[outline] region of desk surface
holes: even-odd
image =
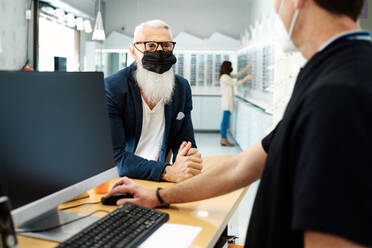
[[[177,204],[172,204],[169,209],[160,209],[158,210],[166,212],[171,216],[167,223],[178,224],[182,224],[202,227],[202,230],[195,239],[190,247],[194,248],[209,247],[213,247],[224,230],[227,225],[230,218],[240,202],[246,191],[246,188],[244,188],[222,196],[206,200],[189,203]],[[48,248],[55,247],[58,243],[49,241],[26,237],[18,235],[19,244],[21,248]],[[113,206],[105,206],[101,204],[96,204],[92,205],[87,205],[68,210],[69,211],[87,214],[96,210],[101,209],[112,211],[117,207]],[[94,194],[92,190],[88,192],[91,197],[63,204],[59,207],[66,207],[80,204],[86,202],[95,202],[99,201],[102,195]],[[133,180],[136,182],[148,188],[166,187],[173,184],[171,183],[163,183],[141,180]],[[206,168],[212,166],[217,161],[228,158],[228,156],[215,156],[203,158],[204,167]],[[97,213],[96,216],[104,216],[106,213]],[[114,183],[117,179],[112,180]]]

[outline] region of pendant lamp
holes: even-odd
[[[105,38],[105,34],[104,30],[102,17],[101,12],[101,1],[99,0],[98,5],[98,11],[95,25],[92,37],[92,40],[104,41],[106,37]]]

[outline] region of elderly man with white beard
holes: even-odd
[[[151,20],[143,23],[136,27],[134,34],[134,42],[130,47],[131,54],[135,60],[133,64],[105,79],[105,85],[107,104],[109,113],[115,162],[120,176],[156,181],[180,182],[201,173],[202,167],[202,158],[196,147],[193,127],[191,119],[192,102],[190,86],[186,79],[174,74],[172,67],[177,61],[173,53],[175,42],[173,42],[170,27],[161,20]],[[173,152],[173,164],[170,163],[170,157]]]

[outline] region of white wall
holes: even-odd
[[[264,16],[269,16],[273,14],[274,6],[274,0],[256,0],[251,3],[251,7],[249,11],[249,23],[252,24],[256,22],[257,20],[261,21]]]
[[[26,54],[27,34],[26,36],[27,30],[26,25],[27,23],[25,19],[25,11],[29,6],[31,0],[0,0],[0,35],[2,52],[0,60],[0,69],[5,70],[17,70],[22,68],[26,61]]]
[[[214,32],[218,32],[239,39],[245,27],[248,27],[251,21],[255,19],[256,11],[261,11],[266,8],[267,2],[272,0],[236,0],[232,1],[220,0],[189,0],[185,1],[173,0],[165,0],[161,1],[149,0],[110,0],[105,2],[106,6],[106,12],[105,25],[107,32],[116,31],[123,32],[128,35],[132,36],[135,26],[144,21],[151,19],[162,19],[171,25],[175,34],[184,31],[202,38],[208,38]],[[125,26],[124,32],[120,29]]]
[[[368,3],[368,17],[363,19],[360,19],[360,22],[361,28],[366,29],[372,31],[372,0],[366,0]]]

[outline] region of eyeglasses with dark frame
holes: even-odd
[[[151,41],[146,41],[142,42],[135,42],[134,45],[135,48],[142,53],[147,52],[154,52],[158,49],[159,45],[162,47],[163,51],[170,52],[174,50],[176,43],[177,42],[167,41],[163,42]],[[143,44],[145,49],[144,51],[143,51],[137,46],[141,44]]]

